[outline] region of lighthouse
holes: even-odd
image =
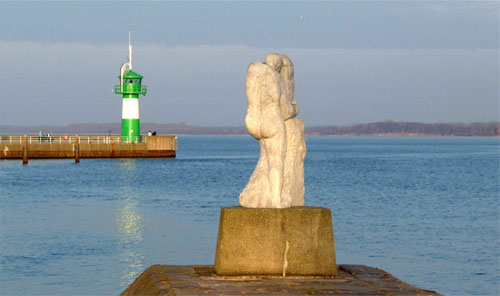
[[[129,31],[129,53],[128,62],[123,64],[120,69],[120,74],[119,76],[120,84],[115,86],[114,92],[117,94],[122,94],[123,98],[122,113],[122,142],[141,142],[140,131],[139,106],[139,94],[146,95],[147,91],[147,87],[141,83],[143,76],[133,71],[132,60],[133,52],[131,42],[131,35]]]

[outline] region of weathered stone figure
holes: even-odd
[[[249,134],[259,140],[261,148],[259,160],[248,184],[240,195],[240,205],[244,207],[261,208],[285,208],[304,205],[304,183],[303,162],[305,155],[304,126],[303,120],[295,118],[299,111],[297,103],[293,100],[294,94],[294,76],[293,64],[286,55],[271,54],[266,57],[265,63],[254,62],[248,67],[246,83],[246,93],[248,101],[248,107],[245,122]]]

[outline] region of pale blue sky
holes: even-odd
[[[396,120],[432,122],[467,122],[499,120],[499,1],[333,1],[263,2],[245,1],[211,2],[0,2],[0,124],[9,125],[67,124],[89,122],[118,122],[121,118],[121,98],[110,91],[118,81],[119,68],[127,56],[128,31],[132,30],[134,50],[134,69],[145,77],[144,82],[149,88],[148,96],[140,98],[141,122],[180,122],[203,125],[242,125],[247,105],[244,86],[246,68],[252,61],[262,61],[270,51],[288,54],[296,66],[296,97],[301,109],[299,116],[305,119],[307,125],[339,125],[391,119]]]

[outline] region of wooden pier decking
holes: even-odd
[[[177,136],[142,136],[132,142],[123,142],[121,136],[88,135],[78,136],[59,135],[55,136],[36,136],[0,135],[0,159],[23,159],[23,163],[27,163],[28,159],[74,159],[78,163],[80,158],[175,158],[177,147]]]

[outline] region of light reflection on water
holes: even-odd
[[[144,254],[141,246],[143,241],[143,219],[138,208],[138,202],[130,197],[123,199],[124,205],[118,216],[118,225],[119,227],[118,232],[120,241],[124,248],[121,254],[122,261],[127,263],[127,269],[121,278],[120,286],[126,286],[137,277],[137,276],[144,268]]]
[[[124,181],[123,187],[119,188],[121,209],[117,215],[118,235],[120,242],[124,247],[121,253],[121,258],[122,262],[126,263],[126,267],[120,279],[120,286],[125,287],[129,285],[145,268],[144,263],[143,236],[144,228],[143,215],[140,211],[137,190],[138,184],[134,184],[134,175],[137,174],[137,159],[124,159],[119,162],[119,172],[122,176]]]

